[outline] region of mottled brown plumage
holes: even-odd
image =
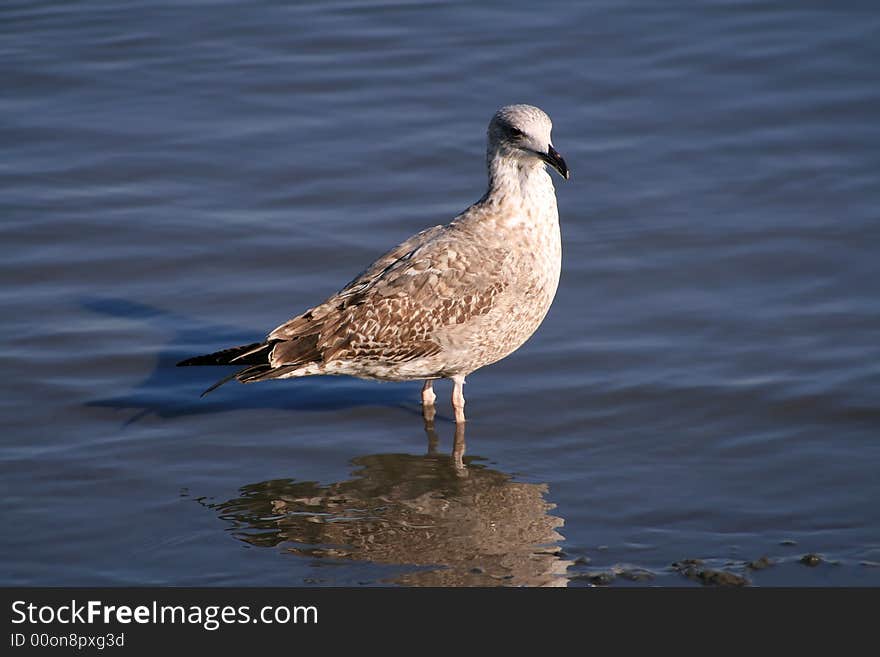
[[[550,143],[551,121],[540,109],[525,105],[502,107],[489,124],[487,157],[490,183],[486,195],[447,225],[426,229],[388,252],[334,296],[274,329],[265,341],[189,359],[179,365],[222,364],[249,365],[230,377],[245,383],[276,378],[289,378],[322,374],[339,374],[394,381],[424,379],[423,404],[433,404],[432,379],[451,378],[456,383],[453,398],[457,421],[464,421],[462,386],[466,375],[513,352],[533,334],[548,311],[557,287],[561,260],[561,247],[555,193],[544,163],[549,163],[567,178],[568,168]]]

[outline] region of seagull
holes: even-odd
[[[208,388],[202,396],[233,379],[243,383],[318,375],[348,375],[366,379],[392,381],[423,380],[422,403],[426,419],[434,417],[434,380],[445,378],[453,380],[452,404],[456,423],[465,423],[463,386],[468,375],[513,353],[533,335],[547,314],[557,290],[561,266],[561,239],[555,190],[546,164],[568,180],[569,168],[551,143],[552,122],[545,112],[531,105],[515,104],[498,109],[489,123],[487,145],[488,188],[484,196],[448,223],[423,230],[380,257],[339,292],[274,329],[265,340],[183,360],[177,366],[212,365],[236,365],[242,368]]]

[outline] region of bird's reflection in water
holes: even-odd
[[[510,476],[464,458],[464,425],[457,427],[451,457],[437,453],[438,438],[431,421],[425,423],[429,449],[427,455],[381,454],[354,458],[355,471],[349,480],[327,485],[290,479],[278,479],[243,486],[240,497],[211,506],[225,519],[235,524],[235,536],[254,546],[280,547],[292,553],[317,558],[369,561],[374,563],[424,566],[394,578],[395,583],[419,586],[508,585],[565,586],[565,572],[570,562],[563,560],[557,543],[563,538],[557,531],[564,521],[547,513],[556,506],[545,501],[546,485],[512,481]]]

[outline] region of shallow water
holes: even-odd
[[[2,583],[9,585],[150,585],[591,584],[694,585],[671,565],[692,558],[760,585],[880,585],[880,319],[878,79],[880,13],[860,3],[711,2],[696,9],[675,3],[565,2],[537,12],[528,4],[327,3],[83,2],[45,6],[8,2],[2,8],[0,131],[2,380]],[[469,377],[466,468],[456,468],[446,384],[435,435],[422,427],[417,384],[377,384],[339,377],[226,387],[201,400],[213,372],[172,367],[183,357],[254,339],[343,285],[382,251],[426,226],[445,221],[483,194],[484,127],[497,106],[513,102],[537,103],[554,118],[554,143],[570,164],[573,180],[557,184],[564,239],[564,272],[556,301],[539,333],[513,357]],[[759,571],[746,565],[763,555],[773,564]],[[809,552],[823,557],[815,568],[799,562]]]

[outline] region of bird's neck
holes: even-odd
[[[504,214],[514,219],[529,220],[533,221],[543,219],[554,222],[558,221],[555,191],[552,181],[542,162],[536,158],[524,158],[490,154],[488,160],[489,187],[482,201],[485,204],[508,210]]]

